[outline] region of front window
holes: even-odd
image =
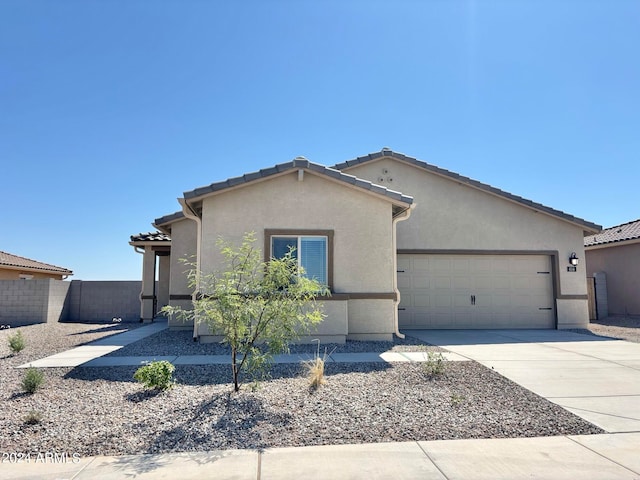
[[[315,280],[324,285],[328,285],[328,236],[323,236],[275,235],[271,237],[271,254],[272,258],[283,258],[293,248],[293,257],[298,260],[298,265],[304,269],[304,275],[308,278]]]

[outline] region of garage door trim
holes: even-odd
[[[554,301],[560,299],[576,299],[577,296],[581,299],[586,299],[587,295],[560,295],[558,291],[558,286],[560,283],[559,273],[560,269],[559,262],[559,254],[558,250],[485,250],[463,249],[397,249],[397,255],[421,254],[440,255],[503,255],[507,256],[512,255],[544,255],[550,257],[552,288],[552,297]],[[557,308],[554,308],[554,328],[558,329],[558,313]]]

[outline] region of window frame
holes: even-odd
[[[264,258],[267,263],[272,257],[272,237],[294,237],[298,238],[298,244],[300,241],[300,237],[325,237],[327,241],[327,250],[326,254],[327,270],[327,286],[331,292],[333,289],[333,250],[334,230],[289,229],[265,229],[264,236]]]

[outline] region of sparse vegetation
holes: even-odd
[[[440,352],[436,352],[428,351],[427,354],[427,360],[423,364],[423,369],[426,374],[431,377],[442,375],[445,371],[446,366],[446,361],[444,355]]]
[[[24,423],[28,425],[32,425],[39,424],[42,420],[42,414],[38,411],[34,410],[30,410],[28,414],[26,415],[24,419]]]
[[[451,404],[452,406],[457,407],[458,407],[466,400],[464,396],[461,395],[454,392],[455,393],[452,393],[450,398]]]
[[[19,330],[14,334],[9,336],[8,340],[9,346],[14,355],[22,351],[26,347],[26,343],[21,331]]]
[[[176,366],[165,360],[161,361],[154,361],[139,368],[134,374],[134,379],[141,383],[147,388],[163,391],[171,388],[176,384],[172,376]]]
[[[330,353],[328,355],[326,348],[323,356],[321,358],[319,354],[320,346],[320,341],[316,340],[318,343],[316,353],[314,359],[305,361],[303,362],[303,366],[305,367],[309,381],[310,388],[315,390],[319,388],[325,381],[324,373],[326,360]],[[331,353],[336,349],[334,348]]]
[[[35,393],[39,388],[41,388],[45,380],[44,373],[38,369],[34,367],[29,367],[26,372],[22,380],[22,387],[25,392],[31,394]]]

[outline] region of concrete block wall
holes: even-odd
[[[67,301],[66,321],[109,321],[116,317],[120,318],[124,321],[140,321],[140,303],[141,281],[88,281],[72,280]]]
[[[75,280],[71,282],[51,279],[33,279],[31,280],[0,280],[0,325],[8,325],[15,326],[49,322],[68,321],[81,322],[110,321],[115,317],[121,318],[123,322],[140,321],[140,301],[141,281],[85,281]]]
[[[0,280],[0,324],[13,326],[40,323],[44,323],[49,321],[49,291],[52,282],[63,282],[49,279],[34,279],[32,280]]]
[[[68,292],[71,284],[68,282],[56,280],[49,280],[48,296],[47,303],[47,322],[56,322],[65,317],[66,313],[65,309]]]

